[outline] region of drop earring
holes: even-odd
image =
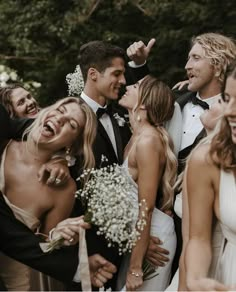
[[[72,149],[68,148],[66,150],[65,158],[67,162],[68,166],[70,166],[71,160],[70,150]]]
[[[67,162],[68,167],[73,166],[75,164],[76,160],[77,159],[73,156],[72,156],[70,152],[72,150],[69,148],[66,149],[65,158]]]
[[[139,114],[137,117],[137,121],[140,122],[141,120],[141,118]]]

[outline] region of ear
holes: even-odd
[[[218,77],[220,76],[221,72],[220,68],[218,67],[220,66],[215,66],[215,77],[219,78]]]
[[[144,106],[142,103],[142,106],[141,104],[139,108],[142,110],[146,110],[145,104]]]
[[[97,79],[97,75],[98,71],[94,68],[90,67],[92,68],[89,68],[88,73],[88,78],[94,81],[98,80]]]

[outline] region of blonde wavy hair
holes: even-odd
[[[203,49],[205,53],[205,56],[209,59],[211,63],[219,73],[219,82],[223,82],[227,66],[235,59],[236,55],[236,47],[235,40],[229,37],[216,33],[205,33],[192,38],[192,46],[196,44],[196,43],[200,44]]]
[[[173,94],[171,90],[164,82],[160,81],[154,77],[147,75],[141,82],[139,86],[139,98],[138,103],[134,110],[135,111],[142,105],[144,105],[147,113],[147,120],[150,124],[154,126],[160,135],[161,140],[164,146],[166,161],[160,185],[163,196],[161,210],[169,210],[173,207],[174,191],[174,186],[176,178],[177,168],[177,160],[173,151],[173,143],[169,135],[164,127],[164,123],[171,119],[173,115],[174,111],[174,98]]]
[[[74,97],[67,97],[58,101],[54,104],[46,108],[42,109],[39,113],[37,117],[30,127],[28,127],[24,134],[23,139],[27,134],[27,143],[32,140],[32,136],[35,129],[43,127],[44,121],[47,116],[49,112],[58,108],[62,105],[72,103],[76,103],[80,108],[84,115],[85,119],[85,124],[78,135],[77,139],[72,143],[70,154],[78,156],[83,157],[82,165],[79,166],[83,169],[90,168],[94,167],[95,163],[92,146],[95,139],[96,133],[96,126],[97,124],[95,115],[89,106],[81,99]],[[66,149],[60,149],[64,151]]]

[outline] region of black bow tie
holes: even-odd
[[[209,105],[204,101],[201,100],[195,96],[194,95],[191,99],[191,101],[194,105],[198,105],[202,107],[204,110],[209,109]]]
[[[100,107],[97,109],[96,114],[98,118],[98,119],[102,117],[104,113],[105,115],[105,113],[108,114],[110,117],[112,114],[112,109],[111,105],[108,105],[108,106],[104,108]]]

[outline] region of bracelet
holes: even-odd
[[[131,271],[130,274],[136,277],[143,277],[143,272],[138,273],[138,272]]]

